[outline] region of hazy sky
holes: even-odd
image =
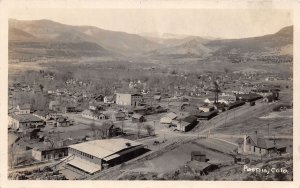
[[[25,20],[48,19],[66,24],[75,25],[90,25],[105,29],[117,31],[122,31],[130,33],[155,33],[159,34],[166,33],[206,36],[221,38],[239,38],[257,36],[274,33],[284,27],[292,24],[292,13],[290,10],[276,9],[240,9],[196,9],[192,10],[188,9],[116,9],[22,9],[18,9],[11,12],[10,17],[16,19]]]

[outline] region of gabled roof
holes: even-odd
[[[14,119],[19,121],[20,122],[29,122],[42,121],[43,123],[43,120],[31,114],[21,114],[23,115],[10,114],[10,116]]]
[[[61,122],[65,122],[69,121],[67,117],[60,117],[56,119],[58,120],[56,121]]]
[[[170,118],[172,120],[176,118],[178,116],[173,112],[169,112],[171,113],[166,114],[166,117]]]
[[[197,117],[193,116],[188,116],[183,119],[182,120],[183,122],[194,123],[196,120],[197,122]]]
[[[114,115],[116,117],[122,118],[125,117],[125,114],[121,112],[115,112]]]
[[[99,116],[103,114],[97,111],[87,109],[83,111],[82,114],[86,114],[92,116]]]
[[[253,144],[254,146],[266,149],[273,148],[277,146],[271,141],[264,138],[263,136],[259,135],[249,135],[248,137],[255,143]]]
[[[135,113],[135,114],[132,115],[132,118],[139,119],[143,117],[143,115]]]
[[[31,108],[30,104],[21,104],[23,105],[19,105],[19,109],[22,110],[26,110]]]
[[[126,139],[120,138],[116,138],[118,139],[110,139],[96,140],[85,142],[79,144],[71,145],[69,147],[83,152],[101,159],[117,153],[125,149],[128,149],[137,146],[142,145],[142,144],[137,142]]]
[[[39,110],[33,113],[37,115],[40,116],[45,117],[50,114],[48,111]]]
[[[199,117],[208,117],[212,115],[214,115],[218,113],[218,110],[215,110],[207,112],[202,112],[196,115]]]
[[[49,105],[60,105],[60,102],[58,101],[50,101]]]

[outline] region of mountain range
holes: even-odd
[[[293,26],[286,27],[273,34],[256,37],[237,39],[219,39],[205,38],[197,36],[188,36],[182,35],[178,36],[171,34],[166,34],[161,37],[148,34],[129,34],[124,32],[104,30],[93,26],[75,26],[58,23],[50,20],[38,20],[26,21],[11,19],[9,21],[9,58],[16,58],[39,57],[100,57],[104,56],[113,57],[131,57],[133,56],[163,58],[198,57],[205,57],[214,54],[220,54],[237,53],[241,54],[248,53],[269,53],[283,55],[291,55],[293,52]]]

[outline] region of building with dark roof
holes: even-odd
[[[217,116],[219,111],[217,110],[212,110],[214,111],[202,112],[196,115],[196,117],[200,120],[208,120],[216,116]]]
[[[121,121],[125,120],[126,115],[124,114],[126,113],[120,112],[116,112],[112,114],[112,120],[115,121]]]
[[[9,127],[13,129],[19,129],[34,128],[38,128],[42,126],[44,126],[44,121],[41,119],[31,114],[24,114],[20,115],[14,114],[10,114],[9,117]]]
[[[35,112],[34,111],[33,115],[45,121],[49,118],[50,118],[50,112],[46,111],[39,110]]]
[[[46,161],[56,159],[60,159],[65,157],[68,156],[68,148],[66,147],[60,147],[56,148],[48,147],[37,147],[32,149],[32,157],[37,160],[40,161]]]
[[[251,93],[247,94],[237,94],[236,97],[237,102],[239,100],[247,102],[255,101],[259,99],[264,98],[262,96],[255,93]]]
[[[206,154],[203,153],[199,151],[192,151],[191,154],[191,161],[195,160],[201,162],[206,162]]]
[[[177,127],[176,129],[183,132],[186,132],[190,130],[195,127],[196,124],[197,126],[198,120],[197,122],[197,117],[193,116],[188,116],[184,118],[177,121],[172,121],[172,124],[176,125]]]
[[[245,135],[243,139],[239,139],[237,140],[238,146],[238,153],[249,154],[259,155],[261,156],[270,154],[278,152],[281,153],[285,153],[286,151],[286,147],[278,144],[277,145],[275,141],[271,141],[265,138],[261,135],[258,135],[257,133],[253,135]]]
[[[145,117],[141,114],[138,114],[136,113],[132,115],[132,122],[145,122],[146,121]]]

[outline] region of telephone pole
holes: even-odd
[[[268,138],[270,135],[269,122],[269,119],[267,124],[268,128]]]

